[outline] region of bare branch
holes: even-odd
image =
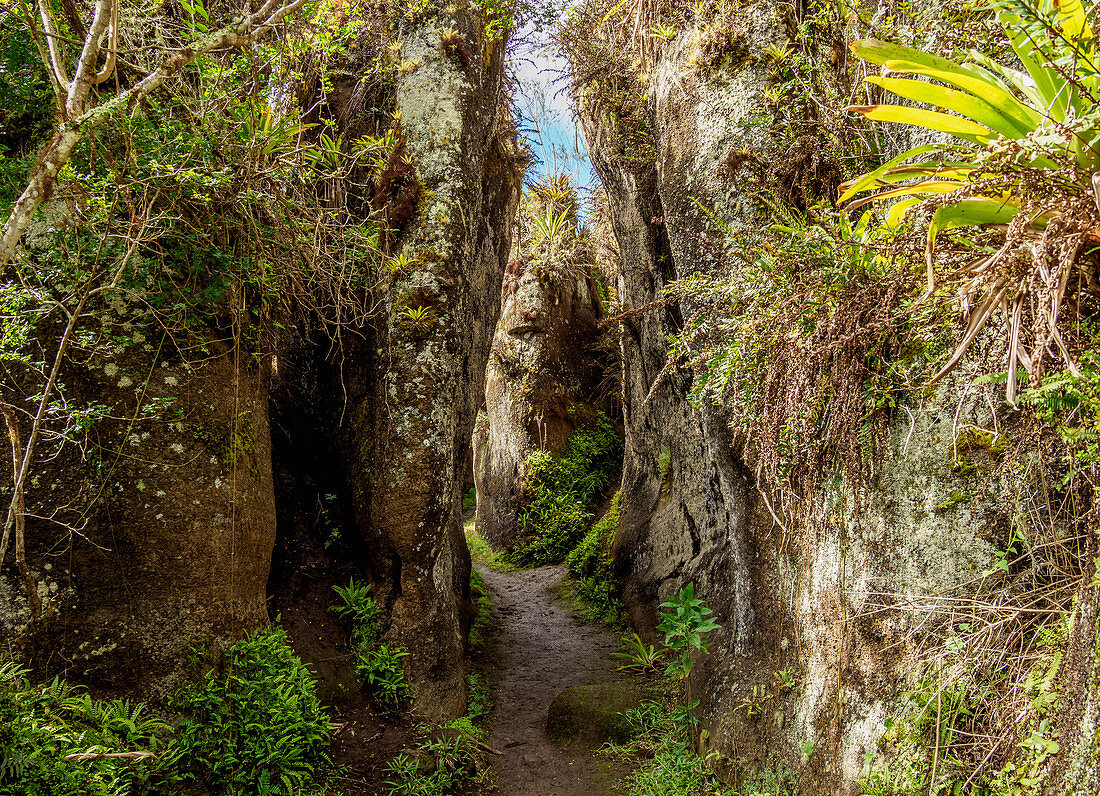
[[[93,20],[76,67],[66,102],[66,118],[74,118],[82,114],[89,94],[98,77],[97,66],[101,41],[111,24],[116,0],[97,0]]]
[[[47,0],[38,0],[38,7],[49,52],[49,61],[43,65],[51,72],[53,80],[60,85],[63,93],[67,95],[71,85],[64,66],[63,54],[60,50],[53,21],[52,13]]]
[[[119,6],[120,0],[109,0],[112,8],[108,34],[108,48],[106,61],[104,66],[96,75],[93,81],[96,86],[108,79],[114,72],[117,58]]]

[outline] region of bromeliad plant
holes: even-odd
[[[966,226],[1009,225],[1004,244],[972,263],[960,293],[971,320],[960,344],[932,384],[952,370],[997,308],[1005,309],[1009,338],[1008,399],[1015,401],[1017,362],[1039,380],[1046,350],[1053,342],[1071,372],[1078,372],[1057,326],[1061,303],[1072,270],[1097,223],[1100,206],[1100,61],[1100,47],[1082,0],[1008,0],[999,5],[998,19],[1023,70],[1009,68],[974,50],[960,63],[907,47],[875,40],[859,40],[851,46],[856,55],[883,68],[882,76],[866,78],[867,82],[907,99],[943,110],[886,104],[849,107],[868,119],[912,125],[957,138],[957,142],[919,146],[842,186],[840,200],[849,211],[878,200],[893,200],[887,218],[894,224],[919,205],[934,208],[926,236],[927,296],[935,289],[933,254],[938,232]],[[1021,343],[1024,309],[1030,296],[1035,304],[1031,352]]]

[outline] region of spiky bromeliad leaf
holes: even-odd
[[[1082,0],[1039,0],[1033,7],[1016,0],[1002,0],[997,17],[1024,71],[1002,65],[974,51],[962,64],[911,48],[871,39],[856,41],[851,48],[858,57],[883,67],[883,75],[866,81],[906,99],[950,112],[885,104],[847,108],[870,119],[913,125],[954,136],[976,151],[973,160],[958,162],[914,161],[932,153],[944,154],[958,145],[938,144],[914,148],[874,170],[842,185],[840,201],[849,211],[876,200],[892,200],[887,222],[896,226],[910,209],[939,196],[929,227],[926,247],[927,297],[934,289],[933,254],[937,233],[951,228],[1008,224],[1018,217],[1023,201],[1018,188],[983,190],[973,179],[983,174],[977,148],[989,149],[1003,139],[1020,141],[1021,165],[1034,169],[1061,169],[1069,165],[1086,175],[1100,170],[1100,117],[1093,100],[1100,88],[1100,49]],[[952,370],[998,306],[1009,313],[1010,402],[1015,396],[1015,363],[1037,374],[1045,342],[1028,356],[1019,342],[1020,318],[1026,286],[1011,286],[1003,279],[974,278],[963,290],[979,295],[964,338],[945,367],[932,380],[933,384]],[[1057,345],[1071,371],[1076,370],[1056,327],[1059,305],[1074,253],[1064,254],[1052,293],[1040,296],[1050,339]],[[1026,219],[1026,228],[1038,234],[1058,215],[1054,211],[1033,213]],[[1008,241],[999,253],[972,264],[977,271],[995,265],[1008,249]],[[1027,141],[1052,137],[1065,143],[1039,148]],[[895,75],[910,75],[935,81],[900,78]],[[1091,186],[1081,184],[1086,196]]]

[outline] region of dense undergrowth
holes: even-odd
[[[515,563],[526,565],[538,565],[563,561],[583,539],[592,521],[592,504],[608,486],[621,458],[622,441],[606,414],[599,412],[593,422],[578,427],[569,437],[563,450],[558,453],[542,450],[532,452],[525,461],[525,481],[528,497],[519,519],[524,538],[508,554]]]
[[[172,715],[157,715],[142,703],[97,699],[57,678],[43,686],[32,683],[24,670],[10,663],[0,667],[0,760],[0,792],[14,796],[137,796],[181,792],[215,793],[227,796],[288,796],[320,792],[329,766],[326,754],[331,732],[328,716],[318,700],[313,676],[289,647],[285,631],[277,626],[247,637],[219,655],[195,649],[196,661],[211,665],[198,684],[179,690],[171,702]]]

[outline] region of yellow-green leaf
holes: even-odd
[[[1013,95],[1007,85],[993,73],[970,64],[960,64],[912,48],[871,39],[855,41],[851,46],[852,51],[862,59],[881,65],[891,72],[926,76],[972,94],[993,105],[1027,130],[1034,128],[1040,121],[1039,115]]]
[[[970,93],[919,80],[875,77],[867,77],[866,81],[907,99],[931,105],[955,112],[1008,138],[1017,139],[1026,135],[1034,128],[1018,121],[981,97]]]
[[[953,180],[926,180],[921,182],[881,192],[852,203],[842,208],[847,212],[852,211],[869,203],[883,199],[890,198],[950,193],[965,186],[964,182]]]
[[[943,113],[905,106],[881,104],[868,106],[849,106],[844,110],[857,113],[871,120],[885,121],[912,125],[951,134],[974,143],[987,144],[998,137],[987,128],[975,122]]]
[[[874,186],[882,175],[910,159],[938,149],[935,145],[922,145],[911,149],[890,160],[871,172],[841,184],[838,189],[842,192],[838,201],[838,205],[855,195]]]

